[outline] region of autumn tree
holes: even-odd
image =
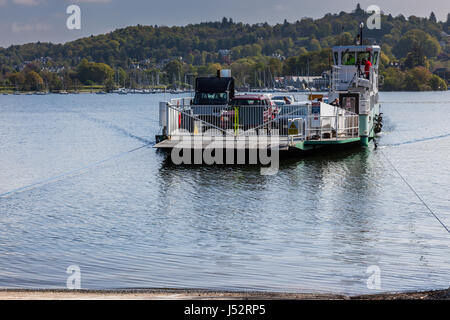
[[[34,71],[30,71],[25,74],[25,78],[24,87],[26,90],[39,91],[43,89],[44,87],[44,82],[42,78],[38,73]]]

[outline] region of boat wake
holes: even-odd
[[[440,100],[438,101],[380,101],[380,103],[384,105],[389,104],[428,104],[449,104],[450,102],[450,101]]]
[[[419,139],[411,140],[403,142],[391,144],[384,144],[381,146],[386,147],[393,147],[411,144],[423,142],[433,140],[441,139],[445,138],[450,137],[450,133],[446,134],[445,134],[437,136],[423,138]]]
[[[81,112],[76,112],[80,117],[86,120],[99,124],[104,127],[110,129],[111,129],[128,137],[135,139],[145,144],[150,145],[154,145],[156,142],[153,140],[149,140],[145,138],[136,135],[130,132],[123,128],[104,120],[93,117]]]

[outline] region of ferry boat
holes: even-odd
[[[330,147],[341,147],[347,145],[356,145],[367,147],[376,134],[381,131],[382,123],[378,94],[379,76],[378,70],[381,48],[376,45],[333,46],[332,53],[334,62],[330,74],[328,101],[321,95],[310,95],[308,101],[286,104],[274,111],[274,105],[266,103],[264,99],[246,99],[236,99],[233,79],[229,70],[218,71],[217,77],[197,78],[194,98],[182,98],[161,102],[159,106],[162,133],[156,136],[155,148],[169,150],[175,148],[191,149],[202,148],[211,148],[212,143],[215,148],[254,149],[275,148],[281,151],[308,151]]]

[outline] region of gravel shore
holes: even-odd
[[[211,300],[270,300],[274,299],[293,300],[382,300],[402,300],[406,299],[423,300],[450,300],[450,288],[442,290],[415,292],[391,293],[353,296],[333,294],[284,293],[250,292],[227,292],[199,290],[152,289],[132,290],[29,290],[0,289],[0,300]]]

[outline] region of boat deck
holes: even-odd
[[[271,137],[252,136],[234,137],[221,137],[187,136],[179,139],[179,137],[165,140],[155,145],[154,148],[167,149],[177,148],[182,149],[204,149],[208,148],[215,149],[233,149],[237,150],[242,149],[248,150],[253,149],[270,149],[287,150],[293,141],[298,142],[303,140],[291,140],[286,137],[275,136]]]
[[[158,143],[153,147],[160,149],[171,149],[175,148],[182,149],[227,149],[242,150],[265,149],[276,149],[281,151],[285,151],[291,148],[306,150],[312,147],[321,146],[352,143],[360,141],[360,137],[350,138],[335,138],[315,140],[304,140],[303,138],[285,137],[278,136],[268,137],[255,136],[245,137],[221,137],[217,138],[211,137],[209,139],[202,136],[187,136],[180,139],[181,138],[168,139]]]
[[[293,148],[304,150],[335,144],[341,144],[353,142],[359,139],[359,120],[358,115],[334,106],[319,102],[286,105],[281,108],[264,105],[244,105],[231,107],[227,105],[213,105],[207,106],[191,105],[182,100],[160,103],[160,124],[164,129],[164,135],[158,136],[155,148],[164,149],[243,149],[248,150],[259,149],[286,150]]]

